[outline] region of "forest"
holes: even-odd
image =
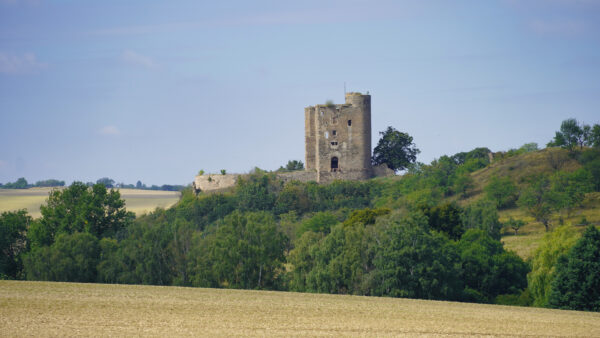
[[[280,181],[275,173],[257,169],[238,179],[236,187],[226,192],[196,195],[190,188],[184,189],[180,201],[174,206],[137,217],[128,211],[118,191],[99,183],[91,186],[78,181],[61,190],[54,190],[41,208],[41,218],[33,219],[23,210],[3,213],[0,217],[0,278],[7,279],[190,286],[196,287],[254,289],[414,298],[600,311],[600,231],[583,216],[576,224],[567,221],[584,203],[600,191],[600,144],[593,133],[599,126],[590,127],[570,119],[564,121],[553,140],[543,149],[532,143],[508,151],[492,153],[487,147],[441,157],[428,164],[414,162],[407,164],[403,175],[360,181],[337,181],[325,184]],[[504,246],[500,239],[508,234],[516,236],[527,221],[542,224],[546,232],[533,256],[526,260]],[[528,219],[510,218],[501,223],[499,213],[510,208],[521,210]],[[493,166],[515,158],[521,164],[505,172]],[[531,160],[536,156],[543,158],[543,165]],[[486,172],[490,173],[484,181],[479,178]]]

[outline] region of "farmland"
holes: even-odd
[[[0,333],[13,336],[55,336],[142,335],[165,336],[195,335],[220,336],[248,335],[257,336],[273,335],[282,336],[307,335],[315,336],[332,335],[388,336],[409,335],[443,336],[484,335],[523,336],[600,336],[600,313],[422,300],[282,292],[146,286],[36,282],[0,281]]]
[[[169,191],[145,190],[129,189],[119,189],[121,196],[126,202],[127,211],[132,211],[138,215],[152,211],[157,207],[168,208],[178,201],[180,194],[179,192]],[[40,207],[46,200],[52,188],[31,188],[29,189],[0,189],[0,212],[22,209],[27,209],[30,215],[35,218],[40,217]]]

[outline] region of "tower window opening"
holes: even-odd
[[[334,136],[338,135],[337,134],[336,130],[332,130],[332,135]]]
[[[338,164],[338,158],[336,157],[332,157],[331,160],[331,171],[334,172],[335,172],[339,171]]]
[[[352,121],[350,120],[348,120],[348,126],[351,126],[352,125]]]
[[[332,141],[331,144],[333,146],[337,146],[338,144],[338,142],[336,141]]]
[[[327,140],[329,138],[329,134],[326,130],[324,134],[324,135]]]

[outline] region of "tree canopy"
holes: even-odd
[[[408,134],[397,130],[389,126],[386,130],[380,133],[381,137],[373,152],[372,163],[375,165],[385,164],[391,169],[395,171],[399,171],[407,168],[408,165],[416,161],[416,155],[420,153],[420,151],[413,142],[413,138]]]

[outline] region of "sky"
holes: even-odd
[[[565,118],[574,118],[587,124],[600,123],[600,0],[380,1],[162,1],[0,0],[0,182],[5,183],[24,176],[29,182],[51,178],[85,182],[108,176],[118,182],[154,184],[189,184],[198,171],[244,173],[256,167],[273,171],[293,159],[304,160],[304,107],[331,101],[343,103],[345,91],[369,92],[372,97],[372,146],[376,145],[380,132],[390,126],[411,135],[420,151],[418,161],[428,163],[441,156],[482,147],[501,152],[533,141],[544,147]]]

